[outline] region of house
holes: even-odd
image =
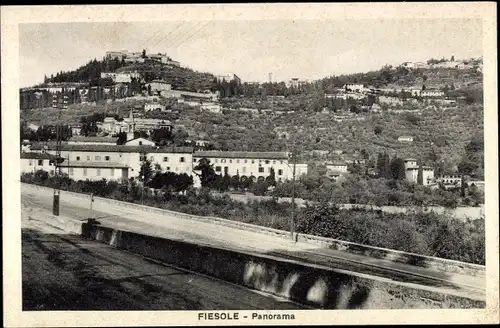
[[[155,146],[155,144],[154,142],[144,138],[132,138],[134,139],[127,140],[125,143],[125,145],[130,146]]]
[[[422,90],[420,89],[410,89],[411,96],[413,97],[417,97],[421,96],[421,94]]]
[[[407,181],[414,183],[418,183],[418,174],[419,168],[418,161],[412,158],[404,159],[405,167],[405,176]],[[424,186],[428,186],[435,183],[434,174],[434,168],[427,166],[422,166],[422,170],[423,184]]]
[[[224,81],[229,82],[233,81],[237,83],[237,84],[241,83],[241,80],[236,74],[232,73],[224,73],[226,74],[217,75],[216,77],[218,82],[220,82]]]
[[[91,137],[77,136],[73,136],[68,140],[68,144],[86,144],[91,145],[89,144],[96,145],[116,145],[119,138],[115,137]]]
[[[193,156],[193,148],[189,147],[158,147],[143,145],[114,145],[92,144],[61,144],[61,155],[64,159],[63,165],[63,171],[71,176],[77,176],[82,179],[87,178],[91,180],[100,180],[106,177],[110,179],[118,180],[122,178],[138,177],[142,163],[146,159],[150,161],[153,165],[158,164],[162,171],[169,171],[180,174],[185,173],[192,176]],[[34,144],[31,149],[34,153],[45,153],[53,155],[57,152],[55,144],[48,145]]]
[[[29,129],[33,131],[37,131],[39,127],[38,125],[32,124],[28,124],[27,128],[28,126],[28,130]]]
[[[149,83],[149,87],[150,86],[152,92],[159,92],[168,91],[172,90],[171,85],[165,81],[161,80],[154,80]]]
[[[55,170],[54,160],[56,156],[45,153],[31,152],[21,152],[20,157],[20,169],[21,173],[33,173],[39,170],[47,171],[50,174],[54,174]]]
[[[276,181],[281,181],[293,179],[293,165],[289,159],[289,154],[286,152],[237,152],[215,151],[196,151],[193,155],[194,166],[203,158],[208,159],[213,166],[217,174],[222,175],[226,173],[231,176],[238,175],[247,177],[264,178],[268,177],[272,169],[274,169]],[[307,164],[296,164],[296,178],[307,173]]]
[[[336,172],[345,173],[347,172],[347,164],[344,162],[332,162],[334,163],[330,163],[326,164],[326,166],[327,170]]]
[[[109,78],[113,80],[113,82],[118,83],[131,83],[131,82],[133,78],[138,79],[140,78],[140,74],[136,72],[126,73],[105,72],[101,72],[101,75],[100,75],[102,79],[107,78]]]
[[[210,145],[210,142],[205,140],[197,140],[196,139],[195,144],[198,147],[202,147],[202,148],[206,147]]]
[[[201,104],[201,110],[206,110],[210,112],[218,114],[222,112],[222,108],[220,104],[212,103],[205,103]]]
[[[153,102],[155,103],[148,103],[144,104],[144,111],[147,112],[157,110],[164,111],[166,107],[166,106],[159,103]]]
[[[434,183],[434,169],[431,167],[427,166],[423,166],[422,169],[423,185],[426,186],[430,185]],[[406,180],[413,183],[417,183],[418,181],[418,175],[419,167],[406,167],[405,172]]]
[[[457,68],[462,70],[473,69],[474,67],[474,66],[470,64],[461,63],[457,65]]]
[[[359,92],[363,92],[364,90],[364,85],[362,84],[356,84],[352,83],[354,84],[345,84],[342,88],[347,91]]]
[[[441,183],[442,184],[446,187],[457,187],[461,185],[462,177],[459,175],[445,175],[438,177],[436,180],[437,183]]]
[[[374,103],[373,105],[372,103],[371,110],[373,112],[378,112],[382,110],[382,107],[378,104]]]
[[[401,105],[403,104],[403,100],[397,97],[387,96],[379,96],[378,99],[378,103],[380,104],[397,105]]]
[[[71,127],[72,135],[75,136],[79,136],[81,131],[81,126],[82,128],[81,124],[72,124]]]
[[[422,90],[420,95],[422,96],[420,97],[442,97],[446,94],[442,91],[438,90]]]
[[[400,136],[399,138],[398,136],[398,141],[401,142],[413,142],[414,138],[411,136]]]

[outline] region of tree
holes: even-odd
[[[454,55],[452,55],[450,61],[453,61],[451,62],[455,61],[455,59]]]
[[[144,48],[142,51],[142,55],[141,56],[142,58],[146,58],[146,51]]]
[[[268,178],[267,176],[265,182],[266,182],[268,186],[276,186],[275,172],[273,167],[272,169],[271,167],[269,174]]]
[[[379,153],[377,160],[376,166],[379,176],[390,179],[392,176],[390,168],[390,161],[389,157],[387,153]]]
[[[230,187],[234,190],[238,190],[240,183],[240,178],[239,174],[235,174],[237,175],[232,176],[230,180]]]
[[[423,164],[421,160],[419,163],[419,164],[417,176],[417,184],[422,185],[423,185]]]
[[[224,192],[228,190],[231,182],[231,179],[227,172],[225,172],[225,173],[221,180],[220,181],[219,187],[219,191]]]
[[[148,182],[151,178],[153,174],[153,172],[152,163],[147,159],[142,162],[139,173],[139,180],[143,182]]]
[[[405,175],[405,164],[403,159],[397,157],[393,158],[393,159],[390,164],[390,168],[391,174],[393,179],[398,180],[405,180],[406,176]]]
[[[125,144],[125,143],[127,140],[127,133],[125,132],[120,132],[114,137],[118,137],[117,144],[117,145],[121,145]]]
[[[200,174],[196,173],[200,178],[202,187],[209,188],[214,188],[217,182],[217,179],[218,175],[216,174],[212,164],[210,164],[210,160],[209,160],[205,158],[201,158],[198,163],[193,169],[193,170],[200,171],[202,172]]]

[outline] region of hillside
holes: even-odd
[[[202,90],[215,90],[216,85],[215,80],[215,76],[209,73],[201,73],[187,68],[162,64],[154,62],[147,62],[143,63],[137,63],[119,68],[115,71],[124,73],[133,72],[139,72],[146,82],[147,82],[157,79],[163,80],[172,85],[172,89],[196,92]]]

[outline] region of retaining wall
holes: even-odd
[[[296,234],[297,241],[328,248],[390,261],[428,268],[439,271],[474,276],[485,276],[485,266],[469,263],[439,258],[427,256],[395,250],[365,245],[335,239],[303,234]],[[214,217],[205,217],[192,215],[133,203],[125,202],[107,198],[98,197],[94,197],[95,204],[111,204],[118,205],[123,208],[127,208],[165,215],[177,218],[193,220],[215,224],[219,224],[229,227],[245,230],[283,238],[290,238],[290,232],[246,223]],[[52,189],[45,187],[23,183],[22,188],[27,191],[32,190],[41,190],[49,192]],[[90,199],[90,195],[66,191],[61,191],[62,195],[73,197]]]
[[[91,239],[106,243],[114,247],[180,267],[211,276],[240,285],[286,298],[301,303],[321,308],[336,309],[427,308],[483,308],[486,302],[453,295],[439,293],[426,287],[416,288],[408,284],[399,284],[386,279],[374,279],[365,275],[350,273],[346,271],[311,265],[305,265],[298,262],[269,256],[198,245],[112,229],[107,227],[86,225],[85,229]]]

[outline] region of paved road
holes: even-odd
[[[265,309],[300,309],[305,307],[300,305],[218,280],[160,264],[142,257],[119,250],[98,242],[84,240],[79,236],[67,234],[38,220],[32,220],[24,214],[22,225],[22,270],[23,292],[23,310],[170,310]],[[36,217],[35,212],[29,216]]]
[[[387,278],[402,283],[410,283],[433,288],[437,291],[451,293],[476,299],[483,300],[485,296],[485,279],[481,277],[474,277],[455,275],[434,271],[424,268],[338,251],[320,248],[304,243],[293,243],[288,240],[249,231],[240,230],[219,225],[176,218],[165,215],[153,214],[139,210],[124,208],[114,205],[94,203],[94,214],[103,225],[119,229],[144,233],[149,235],[230,248],[235,249],[275,255],[305,262],[323,265],[356,273],[367,274],[371,276]],[[89,204],[88,200],[72,198],[63,194],[61,198],[61,215],[84,220],[90,215],[88,208]],[[23,203],[41,210],[50,211],[52,206],[52,194],[41,191],[23,188]]]

